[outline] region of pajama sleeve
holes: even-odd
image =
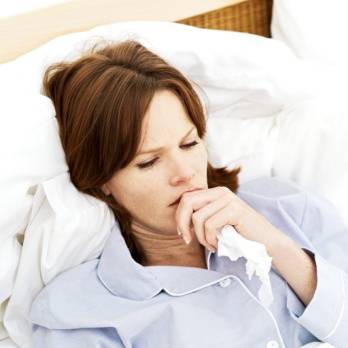
[[[306,203],[301,222],[299,228],[308,240],[311,247],[303,247],[304,251],[308,253],[315,261],[317,274],[317,283],[314,295],[306,307],[300,301],[288,285],[287,289],[287,306],[293,318],[321,341],[329,343],[339,348],[347,346],[348,338],[348,299],[347,295],[348,289],[348,229],[343,219],[334,205],[325,198],[317,194],[306,192]]]

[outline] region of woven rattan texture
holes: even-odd
[[[240,3],[206,13],[196,16],[177,21],[179,23],[190,25],[203,28],[238,31],[241,32],[246,32],[261,35],[266,37],[270,37],[270,28],[272,9],[272,0],[248,0]]]

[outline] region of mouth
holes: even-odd
[[[180,201],[182,196],[184,193],[194,191],[202,189],[200,188],[195,188],[188,190],[184,192],[173,202],[168,206],[174,206],[180,203],[178,202]]]

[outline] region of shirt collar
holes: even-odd
[[[153,297],[163,290],[169,294],[176,296],[183,295],[221,280],[227,276],[217,271],[210,270],[210,258],[216,256],[205,248],[205,253],[208,269],[193,267],[171,266],[144,266],[138,263],[133,259],[121,233],[118,221],[117,220],[106,243],[98,264],[97,273],[100,280],[105,287],[114,295],[135,300],[142,300],[149,299]]]

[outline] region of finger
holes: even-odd
[[[191,240],[190,223],[193,212],[199,209],[208,203],[226,194],[226,190],[231,191],[225,187],[220,186],[204,190],[200,190],[189,192],[184,193],[179,202],[175,215],[177,226],[183,237],[185,241],[190,242]]]
[[[206,205],[192,214],[192,221],[195,233],[200,244],[204,245],[207,249],[211,251],[215,251],[217,247],[217,240],[216,236],[205,231],[204,225],[205,221],[227,205],[231,202],[231,196],[225,195],[210,203]]]
[[[239,197],[232,191],[230,191],[230,194],[234,202],[245,208],[247,209],[245,210],[250,210],[251,208],[246,202]]]
[[[227,225],[237,226],[240,218],[240,211],[237,205],[232,202],[227,205],[221,209],[215,214],[213,215],[205,221],[204,227],[207,241],[212,244],[216,237],[216,241],[218,235],[223,227]],[[216,245],[217,248],[217,242]]]

